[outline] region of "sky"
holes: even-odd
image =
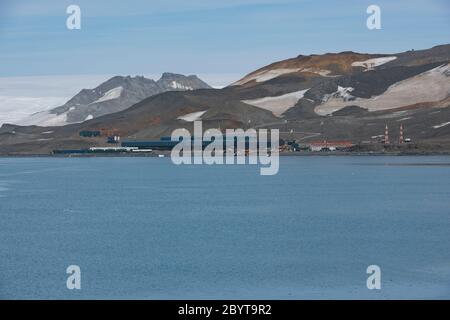
[[[0,109],[5,103],[1,97],[29,97],[40,98],[44,96],[66,98],[84,87],[95,86],[94,82],[113,75],[150,75],[156,79],[162,72],[173,72],[185,74],[196,74],[214,86],[222,86],[237,80],[247,73],[270,63],[302,54],[337,52],[348,50],[373,53],[392,53],[415,49],[422,49],[450,42],[450,1],[446,0],[272,0],[107,0],[0,0]],[[69,30],[66,26],[66,7],[76,3],[81,9],[81,30]],[[369,30],[366,26],[367,15],[366,10],[371,3],[381,7],[381,30]],[[8,83],[16,83],[20,88],[21,80],[28,84],[28,90],[20,93]]]

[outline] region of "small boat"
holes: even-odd
[[[160,158],[164,158],[166,156],[162,154],[159,154],[158,157]]]

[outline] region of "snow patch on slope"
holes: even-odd
[[[398,108],[418,103],[439,101],[445,99],[450,96],[450,64],[446,64],[435,68],[415,76],[396,83],[392,85],[381,95],[370,98],[356,98],[350,101],[346,101],[340,97],[333,97],[315,108],[315,112],[320,115],[328,115],[334,112],[351,105],[357,105],[370,111],[374,111]]]
[[[388,56],[390,57],[386,57],[374,58],[363,61],[357,61],[352,63],[353,68],[354,67],[361,67],[365,68],[365,72],[371,70],[376,67],[386,63],[394,60],[398,58],[394,56]]]
[[[207,110],[203,111],[195,112],[183,115],[178,117],[177,119],[179,120],[183,120],[189,122],[191,122],[196,121],[201,119],[201,116],[207,112]]]
[[[26,126],[28,125],[47,126],[62,126],[67,124],[67,112],[58,115],[56,114],[51,113],[48,111],[43,111],[34,114],[24,119],[17,124]]]
[[[355,98],[351,94],[351,92],[355,89],[351,87],[344,87],[338,86],[338,89],[334,92],[330,94],[325,94],[321,101],[325,102],[333,98],[340,98],[344,100],[345,101],[349,101]]]
[[[282,75],[296,72],[300,70],[302,68],[281,68],[279,69],[264,70],[252,75],[244,78],[232,84],[233,85],[242,85],[253,80],[257,82],[264,82],[273,79]]]
[[[242,102],[247,104],[267,110],[271,111],[274,115],[279,117],[286,111],[294,106],[304,95],[309,89],[298,91],[278,96],[272,97],[265,97],[256,99],[248,100],[242,100]]]
[[[189,86],[186,86],[175,81],[172,81],[169,86],[174,89],[181,90],[193,90],[193,88]]]
[[[433,126],[434,129],[437,129],[445,126],[450,125],[450,122],[446,122],[438,125]]]
[[[332,72],[329,70],[318,69],[312,68],[305,68],[300,71],[305,72],[309,72],[318,74],[324,77],[335,77],[337,76],[332,76],[328,75]]]
[[[106,101],[116,99],[120,97],[123,91],[123,87],[121,86],[119,86],[108,91],[101,97],[97,100],[89,104],[92,104]]]
[[[282,75],[291,73],[300,72],[307,72],[314,73],[320,75],[324,77],[335,77],[328,75],[332,72],[330,70],[326,70],[314,68],[279,68],[277,69],[263,70],[255,74],[247,76],[242,79],[238,81],[233,83],[232,85],[242,85],[251,81],[254,80],[257,82],[264,82],[278,77]]]
[[[68,124],[67,117],[68,113],[76,109],[75,107],[70,107],[68,111],[60,114],[51,113],[51,110],[47,110],[35,113],[23,119],[16,122],[16,124],[25,126],[32,125],[47,127],[48,126],[63,126]],[[70,123],[76,123],[75,121]],[[90,119],[85,118],[89,121]],[[89,116],[93,118],[90,114]]]

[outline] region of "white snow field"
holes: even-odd
[[[0,126],[5,123],[9,123],[21,125],[30,122],[29,117],[38,118],[42,121],[47,117],[53,118],[54,115],[49,115],[46,111],[62,105],[83,88],[97,85],[112,76],[110,75],[54,75],[50,76],[29,76],[7,77],[0,77]],[[40,112],[39,116],[35,115]]]
[[[251,74],[247,76],[242,79],[231,84],[232,85],[242,85],[251,81],[254,80],[257,82],[264,82],[278,77],[282,75],[291,73],[300,72],[308,72],[317,74],[324,77],[337,77],[335,76],[330,76],[331,71],[327,70],[320,69],[314,68],[280,68],[276,69],[271,69],[263,70],[255,74]]]
[[[256,99],[248,100],[242,100],[241,102],[260,108],[271,111],[275,116],[279,117],[286,111],[294,106],[304,95],[309,89],[298,91],[278,96],[272,97],[265,97]]]
[[[67,99],[66,97],[35,97],[13,96],[0,96],[0,126],[5,123],[16,124],[21,124],[21,120],[31,115],[43,110],[50,109],[59,105],[63,104]]]
[[[341,98],[345,101],[348,101],[354,98],[351,94],[351,92],[355,89],[351,87],[344,87],[338,86],[338,89],[333,93],[329,94],[325,94],[322,99],[323,102],[325,102],[331,99],[332,98]]]
[[[183,85],[175,81],[173,81],[170,83],[170,87],[174,89],[185,90],[193,90],[193,88],[192,87]]]
[[[68,124],[67,119],[67,113],[74,110],[76,108],[72,106],[69,110],[63,113],[59,114],[49,113],[50,110],[46,110],[35,113],[23,118],[17,120],[15,123],[21,125],[27,125],[50,126],[63,126]],[[108,91],[101,97],[95,101],[89,104],[90,105],[119,98],[123,91],[123,87],[119,86]],[[84,121],[93,119],[93,115],[88,115]]]
[[[250,75],[232,84],[233,85],[242,85],[253,80],[257,82],[264,82],[273,79],[282,75],[296,72],[302,69],[300,68],[290,68],[292,69],[285,68],[281,68],[279,69],[275,69],[263,70],[253,75]]]
[[[25,118],[17,122],[17,124],[25,126],[29,125],[46,126],[62,126],[67,124],[67,112],[57,115],[58,114],[53,114],[48,111],[41,111]]]
[[[201,119],[201,116],[206,113],[207,110],[203,111],[195,112],[187,114],[186,114],[177,118],[178,120],[182,120],[188,122],[193,122]]]
[[[332,75],[334,76],[328,75],[332,72],[329,70],[318,69],[312,68],[305,68],[300,71],[305,72],[309,72],[318,74],[324,77],[337,77],[340,75]]]
[[[357,61],[352,63],[352,66],[357,67],[364,67],[366,72],[367,71],[373,69],[373,68],[381,65],[394,60],[398,58],[394,56],[390,56],[386,57],[374,58],[363,61]]]
[[[358,98],[348,101],[341,97],[332,97],[315,108],[315,112],[320,115],[328,115],[347,106],[356,105],[371,111],[383,110],[397,108],[423,102],[436,102],[445,99],[450,96],[450,64],[446,64],[435,68],[415,76],[396,83],[388,88],[383,94],[368,99],[364,98]]]
[[[123,87],[121,86],[119,86],[108,91],[101,97],[95,101],[89,104],[93,104],[105,101],[116,99],[120,97],[123,91]]]

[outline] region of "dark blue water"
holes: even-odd
[[[83,298],[207,299],[226,298],[234,299],[361,298],[450,298],[450,157],[283,157],[277,176],[260,176],[257,166],[174,166],[168,158],[40,158],[0,159],[0,299],[36,298],[78,299]],[[366,268],[373,264],[380,266],[382,273],[382,290],[368,290]],[[81,267],[81,290],[68,290],[66,268],[73,264]]]

